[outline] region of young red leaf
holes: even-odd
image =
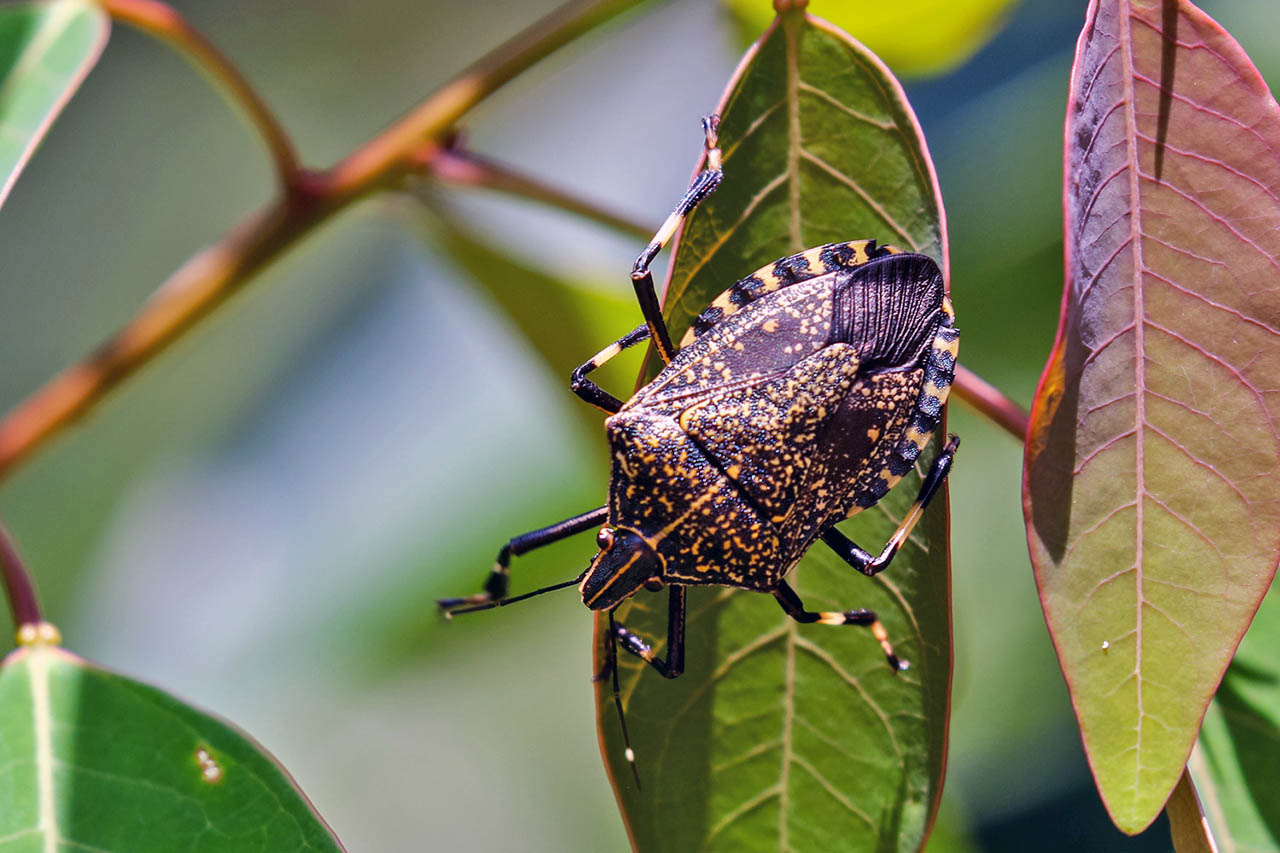
[[[1046,617],[1073,700],[1098,788],[1114,821],[1125,832],[1139,832],[1158,814],[1181,774],[1207,706],[1274,573],[1280,544],[1280,498],[1274,485],[1280,454],[1280,197],[1280,110],[1238,43],[1187,0],[1093,0],[1078,46],[1067,115],[1065,178],[1066,289],[1058,338],[1035,402],[1025,468],[1025,509],[1030,547]]]

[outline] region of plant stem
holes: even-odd
[[[995,387],[966,367],[958,365],[953,386],[957,397],[971,406],[1007,432],[1020,442],[1024,442],[1029,429],[1029,414],[1018,404],[1010,399]]]
[[[458,149],[436,146],[420,155],[420,162],[432,177],[449,184],[492,189],[575,213],[624,233],[646,239],[654,233],[654,229],[604,210],[591,202],[552,187],[495,162]],[[1024,409],[982,378],[963,366],[958,366],[953,386],[956,396],[1021,442],[1025,439],[1030,417]]]
[[[647,242],[657,230],[642,223],[603,209],[589,201],[468,151],[437,147],[423,158],[423,166],[433,178],[450,185],[487,189],[527,199],[582,216],[625,234]]]
[[[561,7],[474,63],[391,127],[337,165],[329,174],[330,190],[338,194],[366,191],[392,182],[412,166],[416,153],[424,142],[439,137],[478,102],[530,66],[580,35],[636,5],[643,0],[579,0]]]
[[[36,625],[43,621],[34,586],[11,538],[6,530],[0,525],[0,570],[15,626]]]
[[[574,37],[638,4],[642,0],[578,0],[556,11],[484,57],[327,173],[313,174],[296,169],[290,193],[245,219],[220,240],[189,260],[164,283],[126,327],[82,361],[63,371],[12,410],[0,423],[0,479],[51,437],[84,415],[110,391],[241,288],[253,276],[318,225],[359,198],[404,178],[415,166],[415,157],[425,144],[443,137],[463,114],[510,79]],[[102,0],[108,9],[157,10],[152,0]]]
[[[300,167],[294,145],[275,116],[241,73],[205,36],[195,29],[173,8],[158,0],[97,0],[102,8],[114,19],[132,26],[172,46],[215,82],[223,86],[233,101],[239,105],[262,137],[273,160],[282,186],[288,191],[299,183]]]

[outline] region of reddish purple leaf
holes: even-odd
[[[1280,197],[1280,110],[1237,42],[1186,0],[1093,0],[1078,47],[1066,125],[1066,289],[1058,340],[1037,396],[1026,459],[1025,506],[1030,546],[1046,617],[1067,679],[1098,788],[1114,821],[1125,832],[1139,832],[1157,815],[1181,774],[1210,698],[1274,574],[1280,542],[1280,437]]]

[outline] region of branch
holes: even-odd
[[[35,625],[43,622],[41,612],[32,581],[22,561],[10,536],[4,528],[0,526],[0,570],[15,626]]]
[[[335,191],[341,193],[384,186],[412,167],[416,154],[423,143],[433,138],[438,138],[479,101],[536,62],[585,32],[639,4],[643,0],[578,0],[561,7],[476,62],[395,124],[336,166],[329,176]]]
[[[215,82],[223,86],[232,100],[240,106],[262,137],[274,162],[282,186],[288,191],[299,183],[300,169],[295,147],[273,113],[240,72],[206,37],[187,23],[177,11],[159,0],[99,0],[100,5],[114,19],[130,25],[172,46]]]
[[[435,146],[420,153],[419,161],[431,177],[448,184],[492,189],[575,213],[624,233],[646,239],[654,233],[654,229],[604,210],[591,202],[552,187],[495,162],[467,152],[447,147]],[[1020,442],[1024,441],[1030,420],[1027,412],[992,385],[965,367],[958,365],[953,386],[957,397],[1005,430]]]
[[[106,394],[245,285],[248,280],[321,223],[365,195],[392,184],[409,174],[423,145],[442,138],[462,115],[519,73],[575,37],[638,4],[642,0],[578,0],[558,10],[487,55],[326,174],[297,172],[293,192],[246,218],[218,242],[190,259],[161,287],[124,329],[81,362],[57,375],[0,421],[0,479],[51,437],[87,413]],[[102,0],[113,8],[134,10],[163,8],[148,0]]]
[[[958,365],[955,373],[954,389],[958,398],[967,403],[994,423],[1002,428],[1020,442],[1024,442],[1029,429],[1029,414],[1018,404],[1007,397],[999,390],[966,367]]]

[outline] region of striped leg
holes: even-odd
[[[470,612],[497,607],[544,592],[577,583],[578,579],[544,588],[531,593],[507,599],[509,584],[509,571],[511,558],[601,525],[607,517],[607,507],[601,507],[547,527],[512,538],[501,549],[481,592],[472,596],[437,599],[437,606],[447,619],[456,613]]]
[[[684,586],[672,585],[669,589],[669,606],[667,640],[667,657],[665,661],[657,657],[648,643],[621,624],[611,621],[616,639],[623,649],[641,658],[660,673],[664,678],[673,679],[678,677],[684,672],[684,639],[686,608],[686,592]]]
[[[700,172],[676,207],[635,262],[632,273],[633,286],[644,317],[664,364],[669,363],[676,352],[663,319],[649,265],[670,239],[683,220],[699,203],[713,192],[723,179],[721,152],[718,146],[719,116],[712,115],[703,119],[707,157],[707,168]]]
[[[623,403],[586,378],[587,374],[598,368],[627,348],[648,339],[651,333],[648,326],[641,325],[600,352],[590,360],[574,370],[571,376],[570,387],[573,392],[585,401],[608,414],[613,414],[619,411]]]
[[[852,567],[869,576],[874,576],[886,568],[909,536],[932,498],[938,491],[951,469],[959,444],[959,437],[950,434],[948,441],[925,476],[918,497],[878,557],[874,557],[832,526],[822,529],[820,536],[825,543]]]
[[[873,635],[880,644],[891,666],[895,672],[909,668],[909,662],[899,659],[896,655],[885,629],[872,610],[860,609],[845,611],[807,611],[799,597],[784,581],[780,581],[773,594],[785,612],[799,623],[819,623],[829,625],[857,625],[869,627]]]

